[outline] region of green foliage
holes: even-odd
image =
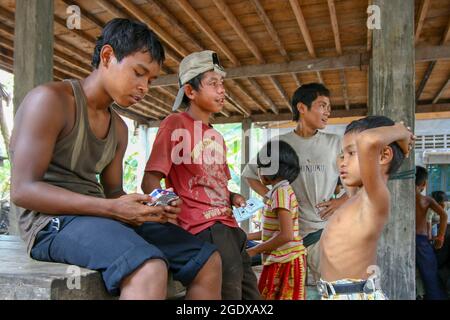
[[[238,123],[239,124],[231,124],[215,125],[214,128],[221,133],[224,138],[227,149],[227,160],[232,178],[229,183],[229,189],[233,192],[240,193],[240,181],[241,159],[241,141],[242,137],[241,132],[242,125]]]
[[[138,161],[137,159],[139,154],[138,152],[134,152],[127,156],[124,162],[123,180],[123,184],[124,190],[127,193],[133,193],[137,192],[137,175]]]

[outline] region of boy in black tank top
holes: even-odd
[[[215,246],[202,242],[167,220],[174,219],[179,211],[180,201],[166,206],[151,207],[144,204],[152,201],[151,196],[139,194],[125,195],[122,184],[122,163],[127,144],[127,127],[109,106],[114,102],[125,108],[138,102],[148,93],[148,86],[158,75],[164,59],[164,49],[154,33],[143,24],[125,19],[114,19],[106,25],[97,41],[92,61],[93,72],[86,78],[79,81],[47,83],[30,91],[23,101],[17,113],[11,141],[12,174],[11,187],[12,209],[18,213],[21,236],[26,241],[28,252],[34,259],[67,263],[101,271],[107,290],[112,294],[120,294],[120,299],[165,299],[167,290],[168,270],[188,288],[186,298],[197,299],[219,299],[221,284],[221,262]],[[100,175],[100,182],[95,178]]]

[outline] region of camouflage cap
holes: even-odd
[[[179,90],[174,103],[172,110],[175,111],[179,108],[182,102],[184,95],[184,85],[189,81],[201,74],[208,71],[214,71],[221,75],[225,78],[226,73],[220,63],[216,52],[209,50],[199,52],[195,52],[185,57],[181,62],[179,68]]]

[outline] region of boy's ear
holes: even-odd
[[[116,59],[115,57],[113,48],[109,45],[104,45],[101,50],[100,55],[101,64],[106,68]]]
[[[380,154],[380,165],[389,165],[393,158],[393,151],[391,147],[389,146],[385,146],[382,150]]]
[[[186,84],[184,87],[184,91],[186,96],[191,100],[193,100],[195,97],[197,91],[189,84]]]
[[[301,115],[305,114],[308,110],[307,106],[304,104],[300,102],[296,104],[298,105],[296,106],[299,113]]]

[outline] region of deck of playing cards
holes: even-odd
[[[152,198],[155,201],[147,205],[152,206],[164,206],[168,205],[173,201],[179,199],[179,198],[174,192],[166,190],[160,189],[155,189],[149,194]]]
[[[260,200],[257,198],[253,197],[247,200],[246,201],[247,205],[244,207],[234,208],[233,211],[234,216],[237,222],[240,222],[248,219],[255,215],[257,211],[264,207],[264,203]]]

